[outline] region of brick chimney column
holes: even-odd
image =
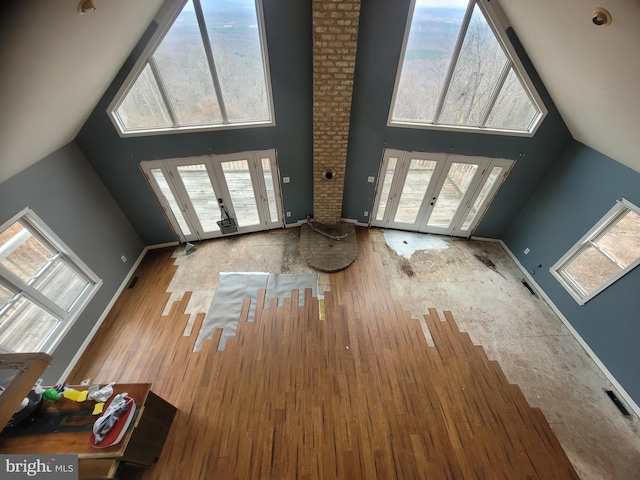
[[[360,0],[313,0],[313,102],[314,208],[314,221],[325,224],[336,224],[340,222],[342,205],[345,168],[349,130],[360,8]]]

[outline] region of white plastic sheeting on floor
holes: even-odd
[[[260,289],[265,289],[265,309],[269,306],[272,299],[277,299],[278,306],[282,305],[284,299],[290,297],[293,289],[298,289],[298,302],[299,306],[304,306],[304,290],[308,288],[312,289],[312,296],[317,297],[318,279],[318,274],[281,274],[257,272],[221,272],[216,290],[210,307],[201,327],[194,350],[200,351],[203,341],[212,338],[216,328],[222,328],[222,333],[218,347],[218,351],[223,351],[227,340],[235,336],[244,299],[250,299],[250,307],[247,321],[252,322],[255,317],[256,300]]]

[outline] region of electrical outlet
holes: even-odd
[[[283,183],[290,183],[290,177],[286,176],[284,177],[283,178]]]
[[[529,248],[525,248],[524,253],[526,256],[530,251],[530,249]]]
[[[364,211],[364,216],[367,217],[368,217],[369,213],[368,211]]]
[[[123,254],[121,257],[122,262],[125,262],[126,264],[127,259]]]
[[[375,177],[373,176],[368,176],[367,180],[369,184],[370,183],[374,183],[375,179]]]
[[[286,216],[289,217],[291,217],[291,213],[289,210],[287,213],[286,211]]]

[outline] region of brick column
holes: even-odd
[[[314,203],[314,221],[326,224],[340,223],[343,196],[344,178],[350,118],[360,7],[360,0],[313,0],[313,107]],[[324,172],[328,169],[336,173],[328,180]]]

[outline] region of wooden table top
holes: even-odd
[[[117,458],[123,456],[133,430],[137,424],[143,411],[146,400],[152,384],[114,384],[113,389],[115,394],[125,392],[134,399],[138,412],[134,425],[130,426],[123,438],[118,444],[104,448],[95,448],[90,443],[91,430],[78,432],[67,432],[41,433],[17,436],[0,434],[0,453],[7,454],[78,454],[79,458]],[[45,412],[71,412],[92,409],[96,402],[91,400],[80,403],[62,397],[58,402],[51,402],[43,399],[40,408]],[[89,386],[71,386],[78,390],[85,390]],[[97,419],[98,415],[93,417]]]

